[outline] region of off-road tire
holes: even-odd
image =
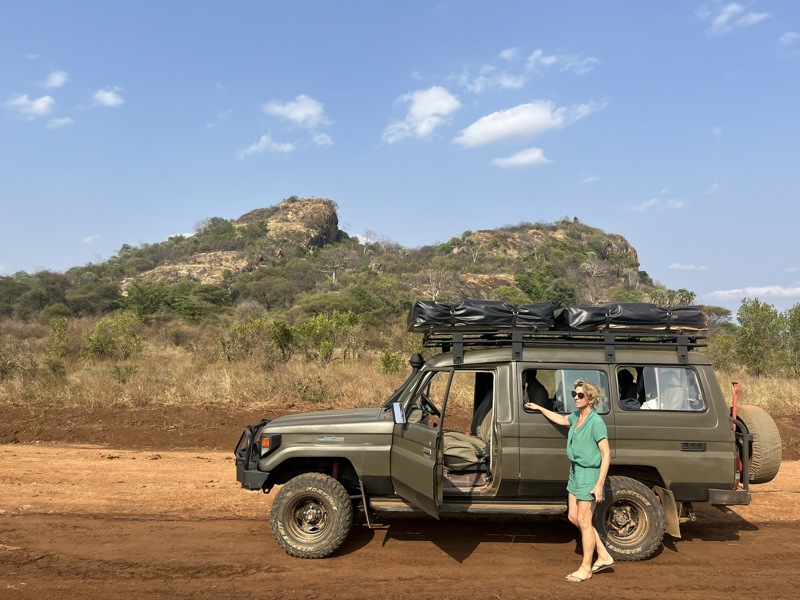
[[[779,471],[782,454],[782,445],[779,431],[772,417],[760,407],[749,405],[739,405],[737,416],[742,421],[753,438],[749,468],[751,484],[760,484],[772,481]]]
[[[341,483],[330,476],[320,473],[307,473],[295,477],[282,486],[275,498],[270,515],[270,524],[273,536],[278,543],[289,555],[300,558],[322,558],[328,556],[337,550],[350,532],[353,522],[353,507],[349,494]]]
[[[655,493],[643,483],[624,476],[610,476],[607,480],[604,500],[596,507],[594,518],[594,525],[609,552],[617,561],[639,561],[651,557],[661,546],[665,530],[665,518],[663,508]]]

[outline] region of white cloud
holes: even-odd
[[[699,271],[703,271],[707,270],[707,267],[703,265],[687,265],[679,263],[673,263],[667,268],[674,270]]]
[[[551,161],[545,157],[544,152],[539,148],[534,147],[520,151],[510,157],[492,159],[491,164],[503,168],[509,168],[535,166],[550,163]]]
[[[711,132],[714,137],[721,138],[722,136],[722,130],[720,127],[716,126],[711,129]]]
[[[54,118],[49,121],[47,125],[47,129],[57,129],[65,127],[74,124],[74,120],[69,117],[64,117],[60,118]]]
[[[57,70],[50,73],[45,81],[43,85],[47,88],[58,88],[62,87],[69,81],[69,77],[67,72],[63,70]]]
[[[788,267],[784,270],[787,272],[795,272],[800,271],[800,267]]]
[[[558,129],[573,123],[589,115],[603,106],[594,103],[577,105],[570,107],[557,107],[554,103],[547,101],[536,101],[490,114],[481,118],[460,132],[453,142],[468,148],[479,146],[510,138],[532,138],[552,129]]]
[[[44,117],[50,115],[55,105],[55,99],[48,95],[35,99],[30,99],[27,94],[21,94],[4,103],[6,108],[17,112],[30,119],[38,117]]]
[[[122,92],[121,88],[114,86],[116,87],[102,89],[95,92],[92,97],[95,105],[104,107],[115,108],[124,104],[124,100],[121,96],[119,92]]]
[[[578,75],[584,75],[591,72],[600,61],[594,57],[585,57],[579,53],[575,55],[566,55],[560,58],[562,65],[560,70],[563,72],[572,72]]]
[[[300,127],[313,129],[321,125],[330,123],[329,119],[326,117],[323,104],[315,99],[304,94],[300,94],[293,100],[287,102],[271,101],[263,105],[263,111],[268,115],[284,119],[289,121]]]
[[[504,50],[499,53],[498,57],[508,62],[512,62],[518,57],[519,53],[518,48],[512,47],[513,48],[508,48]]]
[[[384,131],[382,139],[390,144],[397,142],[408,137],[423,139],[430,137],[437,128],[448,123],[451,117],[461,106],[459,99],[443,87],[434,86],[428,89],[411,92],[399,98],[398,102],[406,103],[409,107],[404,120],[390,124]]]
[[[532,70],[537,71],[542,67],[550,67],[554,65],[558,62],[558,57],[555,55],[545,55],[543,49],[536,49],[533,54],[530,55],[527,60],[527,67]]]
[[[772,297],[785,298],[800,297],[800,286],[796,287],[776,286],[753,286],[728,290],[717,290],[704,295],[704,297],[723,300],[727,299],[743,297],[759,298],[764,297]]]
[[[685,200],[681,198],[674,198],[666,201],[666,207],[669,209],[678,209],[682,208],[685,204]]]
[[[264,152],[270,152],[287,153],[291,152],[295,149],[293,144],[289,143],[278,143],[272,140],[270,136],[265,134],[260,137],[258,141],[252,144],[247,148],[239,152],[238,155],[239,159],[241,160],[250,155],[260,154]]]
[[[465,72],[459,75],[451,75],[448,79],[454,80],[462,87],[473,93],[479,94],[490,90],[505,89],[519,89],[523,87],[527,80],[525,76],[498,71],[493,67],[486,65],[481,70],[479,75],[472,77],[469,73]]]
[[[214,121],[210,122],[206,125],[207,129],[211,129],[216,127],[222,124],[227,121],[228,117],[233,113],[232,109],[229,109],[221,113],[220,113]]]
[[[456,77],[452,77],[464,88],[473,93],[479,94],[490,90],[503,89],[519,89],[523,87],[527,80],[524,76],[510,74],[503,72],[499,72],[495,73],[493,69],[487,67],[481,74],[474,78],[472,78],[466,73]]]
[[[329,147],[333,145],[333,139],[328,135],[324,133],[319,132],[315,132],[312,138],[312,142],[315,146],[320,147]]]
[[[655,206],[659,204],[660,200],[654,198],[645,201],[637,205],[628,205],[628,209],[637,212],[642,212],[646,211]]]
[[[580,183],[587,184],[594,183],[600,180],[600,177],[595,175],[587,175],[580,180]]]
[[[600,63],[599,59],[592,57],[586,57],[582,53],[566,54],[558,55],[556,54],[546,55],[542,49],[536,49],[528,58],[526,62],[526,67],[530,70],[536,72],[540,72],[544,69],[557,66],[560,72],[571,72],[577,75],[584,75],[590,72]]]
[[[706,32],[709,36],[722,36],[735,30],[751,26],[761,22],[772,17],[771,13],[766,13],[746,12],[745,7],[735,2],[733,2],[723,5],[719,4],[712,7],[704,6],[695,14],[702,20],[710,20],[710,24]]]
[[[82,241],[85,244],[92,244],[99,240],[102,237],[98,234],[94,234],[83,238]]]
[[[795,56],[800,56],[800,33],[794,32],[786,32],[779,37],[778,42],[778,56],[781,58],[789,58]]]
[[[721,186],[718,182],[714,182],[709,189],[704,192],[704,195],[711,195],[715,193],[719,190]]]

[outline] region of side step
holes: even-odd
[[[439,513],[446,514],[491,514],[514,515],[558,515],[567,513],[567,503],[561,502],[494,501],[490,502],[482,501],[473,502],[467,501],[447,502],[442,505]],[[375,512],[398,513],[408,513],[425,514],[422,510],[400,498],[376,497],[369,500],[370,508]]]

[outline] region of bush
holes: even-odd
[[[387,374],[398,373],[405,369],[406,359],[401,351],[396,351],[382,350],[379,356],[377,368],[378,372]]]
[[[141,322],[136,314],[130,311],[126,311],[114,316],[102,319],[96,326],[93,332],[85,338],[86,345],[82,354],[86,358],[92,358],[126,360],[137,357],[142,354],[144,336],[139,333]]]

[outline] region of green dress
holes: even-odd
[[[572,412],[568,417],[570,426],[567,441],[567,454],[570,461],[570,470],[567,491],[573,494],[578,500],[591,501],[590,493],[598,481],[602,457],[598,444],[602,440],[608,437],[607,429],[603,419],[592,409],[580,428],[575,429],[579,416],[579,411]]]

